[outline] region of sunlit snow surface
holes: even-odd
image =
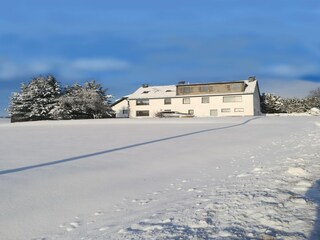
[[[30,122],[10,124],[8,120],[0,119],[0,231],[1,239],[227,239],[319,239],[320,169],[320,117],[288,116],[283,117],[170,119],[120,119]]]

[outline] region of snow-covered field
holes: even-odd
[[[189,119],[119,119],[34,122],[10,124],[6,119],[0,119],[0,238],[5,240],[16,239],[319,239],[320,203],[320,117],[292,117],[223,118]]]

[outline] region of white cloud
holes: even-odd
[[[24,77],[28,76],[32,77],[39,74],[51,74],[55,73],[63,78],[72,78],[72,79],[84,77],[88,75],[92,76],[96,72],[120,71],[128,68],[129,64],[128,62],[116,59],[108,58],[85,58],[69,60],[65,59],[57,59],[51,58],[49,59],[38,59],[25,62],[4,61],[0,62],[0,81],[8,81],[14,78]]]
[[[280,79],[282,80],[274,79],[268,79],[270,80],[260,81],[259,83],[260,87],[260,91],[263,92],[273,93],[282,97],[304,97],[308,96],[309,92],[319,87],[320,87],[320,83],[308,81],[300,80],[299,79],[295,80],[286,80]]]
[[[26,64],[26,68],[28,71],[29,72],[50,72],[53,68],[54,65],[49,61],[36,61]]]
[[[78,59],[74,61],[70,64],[73,68],[84,71],[105,71],[120,70],[125,69],[127,68],[129,64],[127,62],[119,60],[113,59],[94,58],[96,59]]]
[[[11,62],[1,62],[0,65],[0,81],[16,77],[20,70],[18,65]]]
[[[276,65],[275,65],[265,68],[263,72],[269,74],[285,77],[297,77],[303,75],[308,74],[319,71],[318,67],[312,64],[278,64]]]

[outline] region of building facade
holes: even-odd
[[[111,105],[113,111],[115,111],[116,117],[117,118],[128,118],[129,116],[129,104],[128,97],[122,97],[122,98],[118,100]]]
[[[132,118],[147,117],[155,117],[162,112],[174,112],[191,115],[198,117],[238,116],[252,116],[260,114],[260,93],[258,83],[254,77],[250,77],[248,80],[236,81],[232,82],[214,83],[186,84],[181,81],[178,85],[156,86],[151,86],[144,84],[133,93],[119,100],[113,104],[112,108],[116,113],[116,117],[128,117]]]

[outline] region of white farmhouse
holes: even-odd
[[[144,84],[133,93],[117,101],[112,105],[112,109],[116,112],[116,117],[128,117],[132,118],[141,117],[154,117],[160,112],[175,112],[183,114],[193,115],[197,117],[224,116],[251,116],[260,114],[260,93],[258,83],[255,77],[249,77],[249,80],[244,80],[231,82],[209,83],[186,84],[180,81],[178,85],[156,86],[151,86]]]

